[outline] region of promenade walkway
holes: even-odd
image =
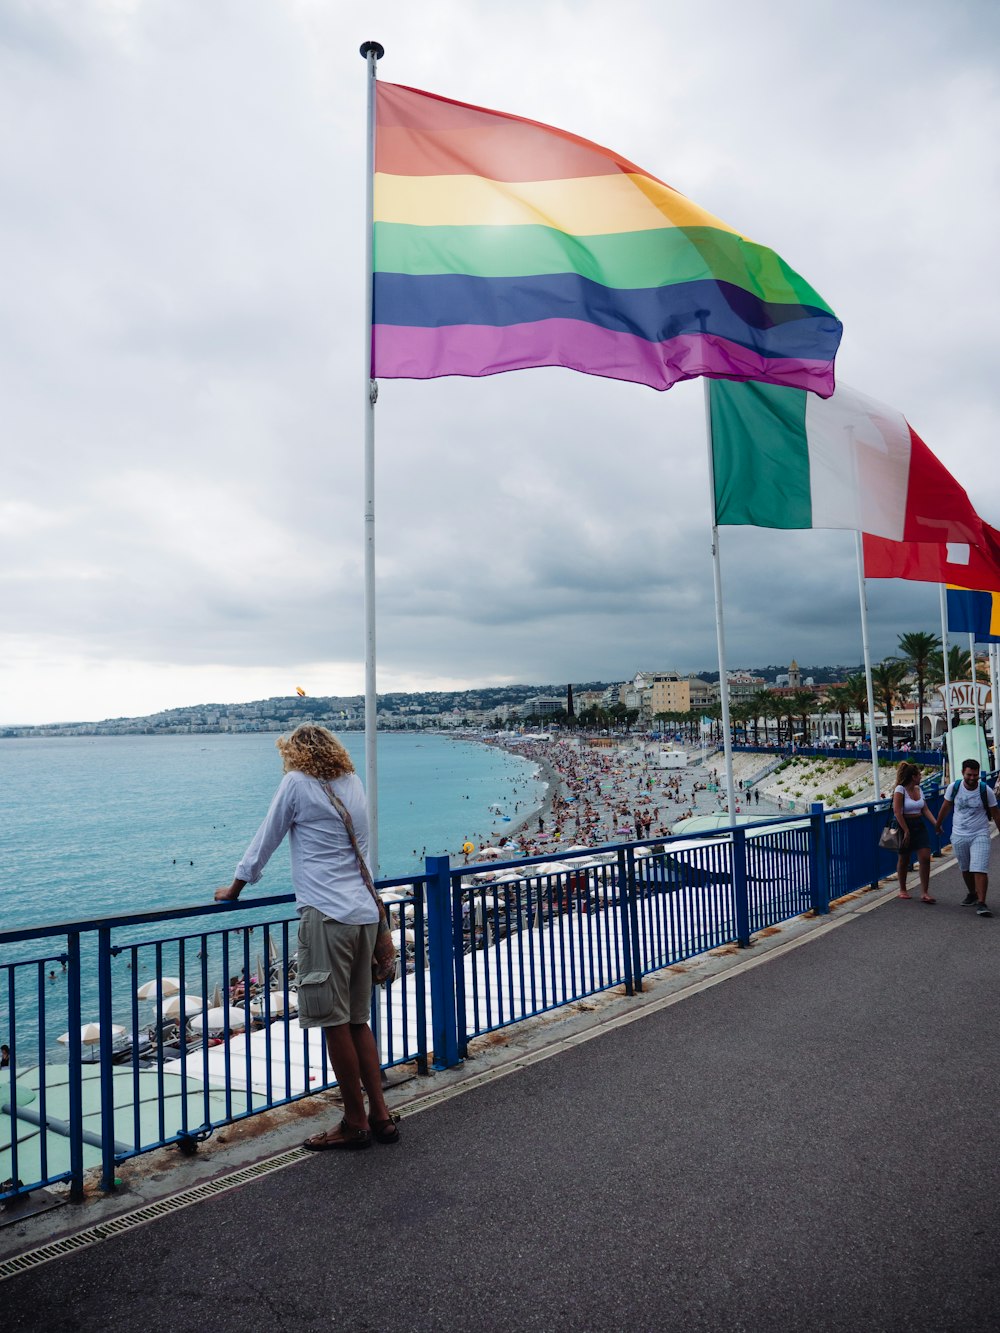
[[[405,1119],[403,1146],[350,1155],[318,1154],[246,1186],[0,1283],[0,1326],[5,1330],[141,1330],[145,1333],[260,1329],[445,1330],[995,1330],[1000,1322],[997,1252],[1000,1186],[1000,918],[981,919],[959,903],[965,889],[952,865],[932,880],[938,906],[892,900],[666,1008]]]

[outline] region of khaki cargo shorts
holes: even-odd
[[[326,1027],[350,1023],[369,1023],[373,988],[371,965],[379,924],[348,925],[331,919],[312,906],[305,906],[300,913],[298,931],[298,1015],[301,1028]]]

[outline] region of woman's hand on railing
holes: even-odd
[[[245,885],[245,881],[235,879],[230,885],[217,888],[214,894],[214,899],[219,902],[232,901],[236,901],[239,897],[240,893]]]

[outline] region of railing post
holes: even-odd
[[[812,910],[818,915],[829,914],[830,891],[829,870],[825,808],[822,802],[814,802],[811,806],[810,825],[810,887]]]
[[[943,801],[939,800],[941,793],[940,783],[934,782],[928,794],[928,806],[933,802],[932,812],[936,818]],[[941,849],[942,843],[942,835],[936,831],[933,836],[933,843],[932,858],[941,858],[943,854]]]
[[[102,1190],[114,1191],[115,1183],[114,1083],[112,1023],[111,931],[109,927],[103,926],[98,929],[98,975],[100,1040],[99,1053],[101,1114]]]
[[[734,898],[736,937],[739,947],[746,948],[750,946],[750,916],[746,853],[746,836],[745,827],[735,826],[732,831],[732,879]]]
[[[82,1076],[82,1018],[80,936],[78,931],[71,931],[67,938],[67,1016],[69,1031],[68,1054],[68,1101],[70,1136],[70,1198],[72,1202],[82,1202],[84,1195]]]
[[[624,949],[626,994],[631,995],[642,990],[642,970],[634,855],[631,848],[622,846],[618,851],[619,912],[620,916]]]
[[[431,1016],[433,1047],[433,1068],[439,1071],[460,1064],[456,1005],[456,967],[450,868],[450,857],[426,857],[427,922],[431,1001]]]
[[[870,885],[871,890],[877,890],[881,879],[881,862],[879,841],[882,829],[881,822],[881,814],[877,808],[877,802],[869,806],[868,815],[870,822],[870,835],[872,866],[872,879]]]
[[[415,973],[416,989],[415,996],[418,1033],[417,1044],[417,1063],[418,1073],[425,1075],[429,1072],[427,1055],[428,1049],[426,1022],[426,974],[428,965],[425,902],[426,887],[418,884],[413,896],[413,927],[416,944],[415,963]],[[406,919],[401,912],[401,920]]]

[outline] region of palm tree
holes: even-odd
[[[780,696],[781,712],[781,716],[787,718],[788,724],[788,729],[787,742],[791,746],[793,742],[793,737],[795,722],[798,712],[793,695]]]
[[[909,697],[910,689],[905,680],[908,670],[907,663],[889,658],[873,668],[872,675],[875,700],[883,709],[886,715],[887,749],[893,749],[893,734],[892,711],[894,705],[903,703]]]
[[[903,661],[916,677],[918,718],[917,741],[918,747],[922,748],[924,743],[924,734],[923,730],[925,691],[931,670],[934,654],[940,650],[942,645],[940,637],[927,632],[914,631],[900,636],[898,640],[899,660]]]
[[[714,703],[705,708],[703,715],[712,720],[713,725],[710,734],[710,738],[717,742],[721,739],[721,720],[722,712],[721,703]]]
[[[832,687],[828,690],[825,702],[829,711],[838,713],[840,718],[840,732],[841,746],[845,748],[847,744],[846,729],[846,718],[853,706],[848,695],[848,688],[844,683]]]
[[[970,677],[971,669],[971,660],[969,652],[956,644],[950,644],[948,652],[948,673],[950,681],[961,681]],[[928,674],[928,684],[939,685],[944,684],[944,663],[943,652],[939,649],[931,657]]]
[[[816,693],[810,689],[806,689],[797,691],[788,698],[788,707],[792,710],[793,716],[802,721],[802,745],[809,745],[809,715],[815,707],[818,701]]]
[[[778,721],[779,698],[769,691],[760,695],[758,705],[765,724],[765,742],[771,743],[770,725],[772,721]],[[773,738],[775,743],[780,743],[780,733]]]
[[[826,735],[825,719],[834,713],[838,711],[835,700],[831,696],[830,690],[828,688],[821,697],[820,695],[816,710],[823,722],[820,734]]]
[[[768,735],[768,722],[773,719],[776,724],[776,735],[775,740],[778,745],[781,741],[780,728],[780,721],[784,716],[783,703],[780,697],[769,691],[765,696],[761,697],[762,712],[765,719],[765,740]]]
[[[851,674],[841,687],[845,699],[848,703],[851,710],[859,713],[861,731],[863,739],[865,730],[865,719],[868,708],[867,678],[862,674]]]
[[[971,654],[956,644],[950,644],[947,657],[948,667],[948,677],[951,682],[961,681],[971,679]],[[944,686],[944,654],[940,648],[932,656],[929,666],[928,677],[928,685],[932,687]],[[958,725],[959,714],[946,709],[947,726]]]
[[[748,701],[741,700],[731,705],[730,710],[730,720],[735,742],[735,734],[737,727],[742,727],[744,743],[747,743],[747,725],[750,721],[753,714],[753,705]]]
[[[752,722],[754,734],[754,745],[759,745],[759,725],[762,715],[761,705],[763,696],[759,693],[751,696],[747,705],[750,711],[750,721]],[[766,728],[766,715],[765,717],[765,730]]]

